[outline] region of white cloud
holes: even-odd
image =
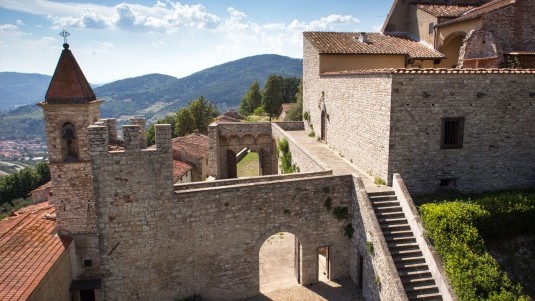
[[[320,18],[319,20],[315,20],[308,23],[301,22],[297,20],[293,20],[287,28],[291,30],[302,31],[307,31],[330,30],[335,30],[338,26],[343,25],[356,25],[360,22],[357,18],[350,16],[345,16],[334,14],[328,15],[330,16]]]
[[[22,20],[16,20],[16,25],[19,26],[24,26],[25,25]]]
[[[15,25],[11,24],[2,24],[4,25],[0,25],[0,31],[13,31],[18,29],[19,28]]]

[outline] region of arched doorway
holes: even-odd
[[[251,177],[263,175],[261,163],[262,161],[262,149],[259,153],[246,148],[238,153],[237,158],[237,177],[241,178],[242,177]]]
[[[464,32],[458,32],[452,34],[445,39],[439,51],[447,57],[441,61],[440,63],[434,67],[445,68],[454,68],[458,67],[460,50],[463,44],[463,41],[466,35]]]
[[[298,239],[294,234],[287,232],[279,232],[266,239],[259,250],[259,288],[260,292],[264,293],[294,286],[300,284],[301,280],[302,262],[302,247]]]
[[[321,134],[320,138],[322,141],[326,141],[326,115],[325,110],[322,110],[321,115]]]
[[[227,173],[227,178],[237,178],[237,170],[236,155],[233,150],[227,149],[227,169],[228,175]]]

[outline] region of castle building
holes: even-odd
[[[535,106],[534,73],[531,59],[535,48],[533,14],[535,10],[534,1],[519,0],[513,1],[493,0],[483,4],[479,1],[457,1],[453,5],[444,0],[422,3],[414,1],[396,1],[384,25],[385,33],[352,33],[304,32],[304,113],[308,116],[307,131],[315,131],[317,136],[370,174],[385,179],[390,185],[394,173],[402,174],[412,193],[431,193],[442,190],[477,191],[532,187],[535,183],[535,161],[527,158],[535,158],[535,133],[532,128]],[[497,69],[513,57],[518,69]]]
[[[320,264],[328,280],[350,279],[363,300],[457,300],[437,254],[425,238],[422,225],[410,193],[428,193],[443,189],[478,191],[535,186],[534,69],[493,68],[513,58],[516,67],[530,66],[530,51],[534,50],[531,20],[527,16],[535,12],[533,0],[458,1],[421,2],[396,0],[381,33],[350,33],[306,32],[303,41],[304,122],[247,123],[243,122],[220,122],[209,125],[207,136],[197,135],[171,140],[171,125],[155,124],[155,147],[146,148],[143,119],[134,119],[123,127],[123,140],[118,139],[114,119],[100,119],[100,104],[66,43],[41,106],[44,114],[51,173],[54,206],[41,202],[0,223],[0,298],[4,300],[118,300],[178,300],[196,295],[208,300],[236,300],[257,295],[260,287],[260,249],[269,237],[280,232],[293,233],[293,275],[300,285],[310,285],[320,281]],[[245,148],[259,153],[260,177],[236,178],[236,154]],[[179,158],[199,163],[196,176],[203,180],[206,173],[217,180],[175,184],[177,173],[173,161]],[[291,162],[298,173],[282,175],[279,170],[279,157],[283,143],[291,155]],[[198,152],[185,153],[180,145],[192,143],[198,146]],[[346,159],[335,154],[306,133],[312,133]],[[369,175],[385,179],[388,185],[377,187]],[[513,20],[522,20],[528,29],[518,25],[503,27]],[[466,31],[461,43],[456,36]],[[510,33],[495,32],[502,27]]]

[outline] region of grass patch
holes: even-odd
[[[238,177],[250,177],[259,176],[259,157],[257,153],[255,152],[249,152],[237,165],[237,173]]]

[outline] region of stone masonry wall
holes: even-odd
[[[354,184],[352,214],[353,218],[352,221],[355,231],[352,239],[350,263],[350,272],[353,282],[359,286],[359,281],[363,282],[361,292],[364,300],[373,300],[406,301],[407,297],[387,244],[363,183],[361,179],[354,175],[353,178]],[[359,256],[362,256],[362,260],[363,279],[359,280]]]
[[[321,126],[321,111],[325,110],[327,118],[326,123],[326,141],[329,146],[352,161],[363,170],[386,179],[388,174],[388,158],[389,150],[388,139],[390,131],[390,114],[391,76],[387,74],[363,75],[357,77],[345,76],[319,76],[318,69],[319,56],[310,43],[304,38],[304,63],[303,83],[304,87],[303,110],[310,113],[311,120],[316,136],[320,136]],[[312,129],[305,122],[308,132]]]
[[[287,139],[289,146],[289,150],[292,156],[292,163],[296,164],[297,167],[299,167],[299,172],[318,172],[330,170],[330,168],[324,163],[319,160],[319,159],[308,153],[306,149],[301,147],[298,143],[293,140],[291,136],[286,135],[285,131],[280,128],[277,124],[272,124],[272,133],[276,143],[283,139]]]
[[[173,203],[173,189],[171,143],[171,129],[169,125],[155,125],[156,149],[141,149],[138,126],[123,126],[124,151],[107,152],[108,135],[106,126],[89,126],[89,136],[97,214],[101,268],[104,277],[103,288],[105,300],[143,300],[154,299],[149,293],[144,299],[136,295],[136,290],[130,290],[119,298],[113,293],[119,288],[111,279],[120,275],[125,282],[124,287],[131,287],[137,278],[155,278],[158,273],[158,268],[150,274],[145,268],[132,269],[152,260],[165,263],[168,258],[152,251],[155,243],[161,239],[159,224],[166,214],[160,209]],[[143,287],[149,291],[156,286],[147,284]],[[149,254],[142,251],[149,249]]]
[[[524,74],[445,74],[393,75],[392,114],[392,126],[390,144],[390,172],[400,173],[412,194],[435,192],[439,187],[439,179],[456,178],[456,189],[463,191],[477,191],[527,187],[533,187],[535,183],[535,120],[535,77],[533,73]],[[441,121],[442,117],[464,117],[464,142],[462,148],[454,149],[441,149]]]
[[[68,248],[63,253],[34,290],[27,300],[30,301],[53,300],[62,301],[67,301],[71,300],[71,295],[69,291],[69,287],[71,282],[71,263]]]
[[[211,299],[230,300],[257,294],[259,287],[259,249],[268,237],[282,231],[294,233],[302,244],[302,280],[304,284],[315,282],[317,278],[317,247],[328,245],[332,253],[331,272],[333,278],[349,277],[349,239],[344,236],[343,226],[345,221],[339,221],[324,208],[325,199],[330,196],[333,206],[351,206],[351,177],[323,177],[238,185],[173,192],[171,169],[170,128],[162,135],[161,125],[156,126],[156,150],[138,150],[126,148],[125,152],[107,152],[104,147],[107,134],[104,127],[95,126],[90,129],[93,170],[97,203],[98,223],[102,261],[104,299],[109,300],[174,300],[195,294]]]

